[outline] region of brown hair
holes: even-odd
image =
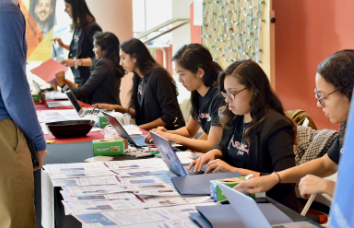
[[[248,90],[253,90],[254,95],[250,101],[251,110],[250,111],[253,124],[245,130],[244,136],[248,142],[251,141],[248,134],[258,126],[265,118],[269,109],[273,109],[286,118],[293,127],[294,132],[293,139],[294,144],[296,144],[297,127],[293,120],[285,115],[281,102],[272,89],[268,78],[262,68],[255,62],[251,60],[241,60],[233,63],[222,72],[219,74],[219,91],[225,91],[224,86],[224,81],[226,76],[231,75],[237,79],[239,83],[247,87]],[[220,122],[223,127],[229,127],[235,116],[225,105],[219,109]]]

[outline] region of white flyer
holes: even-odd
[[[100,213],[86,214],[74,214],[73,216],[79,220],[83,225],[83,227],[114,227],[125,226],[129,225],[146,223],[146,227],[150,227],[150,223],[163,222],[164,220],[159,216],[155,213],[147,210],[134,210],[132,211],[117,211]],[[142,227],[142,225],[139,226]]]
[[[136,197],[134,198],[129,198],[110,200],[99,200],[77,201],[62,201],[63,204],[65,208],[65,210],[68,214],[89,213],[98,212],[113,211],[122,210],[120,211],[129,210],[133,210],[146,208],[145,203],[144,201]]]
[[[155,197],[164,197],[175,196],[179,196],[180,194],[174,189],[162,189],[160,190],[146,190],[136,191],[132,192],[136,195],[137,195],[142,198]]]
[[[59,164],[55,164],[45,165],[44,168],[47,173],[73,173],[76,171],[85,171],[110,170],[124,169],[147,168],[160,168],[164,170],[166,169],[166,165],[161,159],[157,159],[153,158],[151,159],[136,160],[116,161],[103,162],[83,163],[75,163]]]
[[[151,175],[167,175],[172,174],[169,170],[158,168],[145,168],[143,169],[125,169],[107,170],[87,171],[83,170],[79,170],[71,172],[63,173],[48,173],[51,179],[63,179],[77,177],[86,177],[107,176],[114,176],[116,175],[124,177],[134,176]]]
[[[165,169],[166,168],[166,164],[161,160],[163,159],[152,158],[150,159],[136,160],[116,161],[105,162],[107,166],[111,169],[122,169],[141,168],[160,168],[160,167]]]
[[[67,186],[86,186],[105,185],[113,185],[122,184],[126,184],[129,182],[123,182],[119,176],[101,176],[97,177],[93,177],[79,178],[59,179],[52,179],[52,183],[54,187]]]
[[[102,212],[106,211],[127,210],[133,210],[145,208],[162,207],[177,205],[190,204],[213,202],[210,198],[206,197],[183,197],[179,196],[175,197],[164,197],[145,199],[139,198],[137,195],[136,198],[129,198],[109,200],[98,200],[76,201],[62,201],[66,212],[69,214],[85,213]]]
[[[155,197],[151,198],[143,199],[145,203],[147,208],[158,207],[162,207],[180,205],[188,204],[207,203],[209,203],[215,201],[211,199],[210,196],[205,196],[187,197],[179,196],[176,196],[172,197]]]
[[[168,189],[174,189],[173,185],[167,184],[144,184],[140,185],[132,185],[124,186],[118,185],[96,186],[66,186],[62,187],[63,190],[67,196],[84,196],[88,195],[107,194],[125,192],[130,192],[142,190],[147,190]]]
[[[74,173],[78,171],[80,172],[87,171],[107,170],[110,168],[103,162],[95,162],[93,163],[75,163],[57,164],[53,164],[45,165],[44,167],[45,171],[49,174],[56,173]]]
[[[65,201],[78,201],[97,200],[102,200],[119,199],[132,198],[136,198],[136,196],[132,193],[120,193],[101,195],[95,195],[77,196],[67,196],[64,190],[59,192],[62,194],[64,202]]]
[[[161,178],[154,176],[133,176],[129,177],[111,176],[99,176],[97,177],[74,178],[66,179],[54,179],[53,178],[52,183],[54,187],[67,186],[87,186],[110,185],[137,185],[148,184],[163,183],[167,183],[162,179],[165,177],[161,176]],[[170,182],[170,179],[165,179],[165,180]]]

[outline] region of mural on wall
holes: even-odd
[[[261,0],[203,0],[203,19],[202,34],[203,44],[208,47],[212,54],[216,62],[231,62],[243,59],[251,59],[259,63],[262,63],[262,41],[261,30],[265,20],[262,19],[263,11],[265,7],[265,1]]]
[[[52,57],[52,42],[55,18],[56,0],[23,0],[19,1],[21,5],[21,9],[25,17],[26,21],[26,36],[28,47],[28,52],[27,61],[46,61]]]

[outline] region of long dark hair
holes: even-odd
[[[72,11],[72,23],[71,28],[73,29],[77,29],[81,28],[91,22],[95,22],[95,18],[90,11],[87,5],[85,0],[63,0],[67,3],[71,5]]]
[[[351,101],[353,93],[354,81],[354,50],[350,49],[346,49],[348,50],[343,50],[336,52],[328,57],[322,62],[318,65],[317,70],[318,74],[320,74],[325,81],[331,84],[336,88],[343,94]],[[343,144],[344,136],[346,128],[346,121],[341,126],[339,134],[339,139],[341,144]]]
[[[181,67],[195,74],[197,73],[199,68],[204,70],[203,82],[206,87],[215,86],[217,85],[217,79],[218,75],[222,70],[218,63],[214,62],[212,56],[209,51],[203,46],[199,44],[188,44],[190,45],[185,45],[176,52],[171,61],[176,61]],[[191,105],[192,103],[191,114],[193,119],[197,119],[199,114],[199,97],[197,91],[191,91]]]
[[[146,75],[154,70],[159,69],[164,71],[170,78],[173,85],[174,93],[178,96],[177,88],[175,82],[172,77],[168,72],[168,71],[158,64],[151,55],[147,48],[140,40],[135,38],[130,39],[125,41],[120,45],[120,49],[130,56],[130,58],[136,58],[135,66],[137,67],[141,74]],[[132,108],[135,109],[135,104],[137,104],[137,97],[138,85],[140,80],[140,76],[135,72],[134,73],[133,80],[133,84],[131,90],[130,89],[131,98],[129,103],[128,108]]]
[[[119,48],[120,44],[118,37],[112,33],[108,32],[97,32],[94,36],[94,42],[98,45],[100,46],[102,51],[105,51],[103,58],[111,60],[114,64],[116,71],[116,75],[118,78],[122,78],[125,74],[125,72],[123,68],[120,64]]]
[[[296,143],[297,127],[293,120],[285,115],[281,102],[272,89],[268,78],[262,68],[255,62],[251,60],[241,60],[233,63],[222,72],[219,76],[219,90],[225,92],[224,85],[224,80],[227,75],[231,75],[237,79],[239,83],[247,87],[248,90],[253,90],[253,96],[250,101],[250,105],[251,107],[250,112],[252,119],[252,125],[246,129],[244,136],[248,142],[250,142],[249,133],[257,127],[265,118],[270,108],[274,110],[286,118],[292,125],[294,130],[293,141],[295,145]],[[219,114],[220,116],[219,120],[223,127],[228,127],[233,122],[235,115],[225,106],[220,108]]]

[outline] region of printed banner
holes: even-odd
[[[20,4],[21,4],[21,9],[25,17],[27,25],[26,30],[26,36],[28,47],[28,52],[27,61],[40,61],[44,62],[52,57],[52,42],[54,26],[55,14],[56,0],[22,0]]]

